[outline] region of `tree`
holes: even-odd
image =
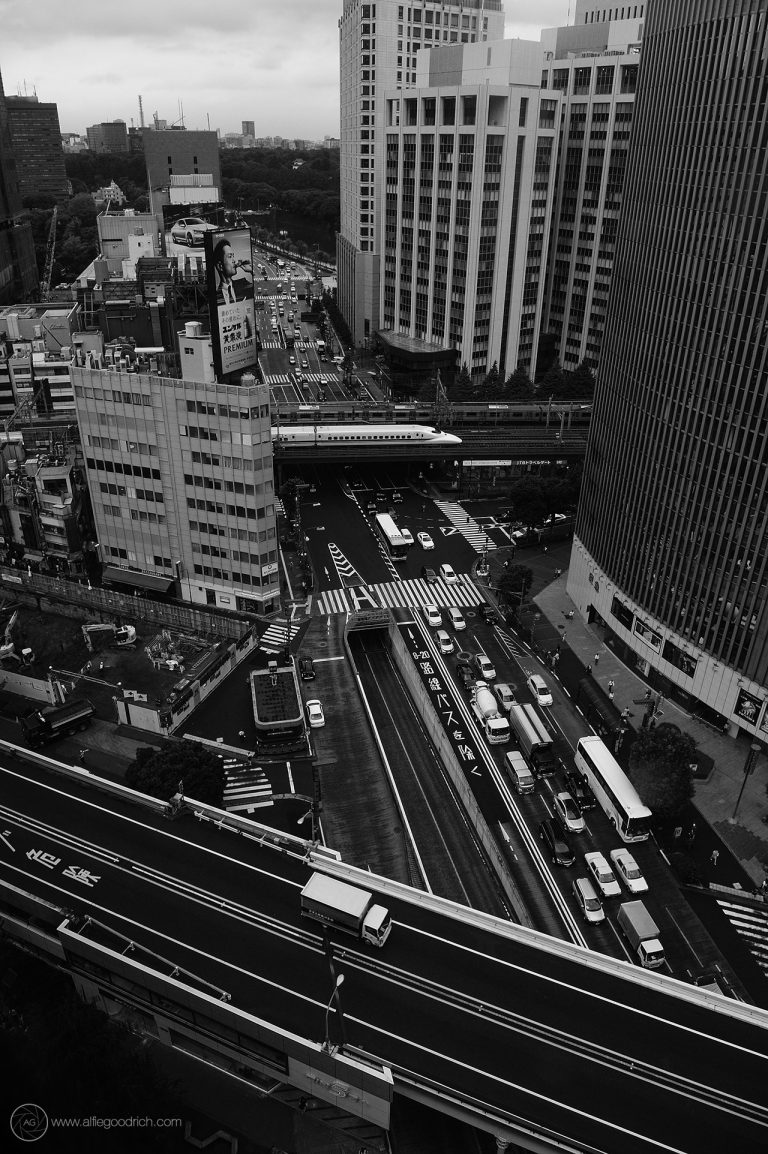
[[[541,479],[535,476],[527,475],[515,480],[510,489],[510,500],[514,513],[515,518],[521,521],[529,528],[541,522],[547,513],[547,504]]]
[[[459,403],[471,401],[475,395],[471,377],[466,362],[464,362],[456,376],[452,385],[448,391],[449,400],[455,403]]]
[[[690,736],[681,732],[676,726],[664,723],[653,729],[643,729],[639,732],[631,750],[629,765],[630,775],[641,798],[659,820],[668,820],[676,817],[693,794],[693,765],[696,760],[695,746]]]
[[[566,391],[566,376],[558,360],[555,360],[544,375],[537,382],[536,390],[538,396],[543,398],[564,399]]]
[[[532,383],[526,371],[520,365],[510,376],[505,383],[505,397],[511,400],[526,402],[533,400],[534,392]]]
[[[535,380],[537,384],[544,377],[551,367],[558,359],[558,345],[556,336],[552,333],[542,332],[539,339],[535,373]]]
[[[594,397],[595,383],[595,376],[587,360],[583,360],[576,369],[567,374],[566,383],[567,396],[572,399],[590,401]]]
[[[503,384],[499,372],[497,363],[495,361],[480,385],[475,395],[478,400],[483,401],[491,401],[500,399],[503,389]]]
[[[505,571],[500,579],[498,587],[500,592],[509,605],[520,606],[530,588],[534,574],[530,567],[519,564],[515,564]]]
[[[138,749],[135,759],[126,772],[126,782],[130,787],[165,801],[181,790],[179,784],[183,782],[183,793],[193,799],[218,807],[222,803],[224,779],[223,761],[201,743],[186,741],[164,741],[160,748],[144,747]]]

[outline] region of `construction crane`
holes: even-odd
[[[49,300],[54,258],[58,209],[58,205],[54,205],[53,212],[48,237],[44,270],[43,277],[40,286],[40,299],[44,302]]]

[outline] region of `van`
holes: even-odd
[[[505,763],[517,794],[526,794],[534,792],[535,784],[535,779],[521,752],[517,750],[512,750],[505,753]]]
[[[466,630],[466,621],[459,609],[455,607],[450,607],[448,612],[450,623],[455,631]]]
[[[454,649],[454,644],[449,634],[443,629],[439,629],[436,634],[436,638],[439,645],[440,651],[443,655],[452,653]]]
[[[590,923],[599,923],[605,920],[605,914],[600,900],[590,880],[584,877],[577,877],[572,884],[572,890],[580,911],[585,920]]]

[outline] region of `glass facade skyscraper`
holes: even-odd
[[[766,213],[768,121],[768,0],[656,0],[648,7],[633,130],[600,373],[568,588],[583,614],[603,621],[617,648],[655,684],[704,717],[768,739],[768,327],[768,217]]]

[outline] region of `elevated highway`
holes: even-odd
[[[747,1154],[768,1148],[768,1014],[341,864],[330,851],[189,801],[175,810],[3,742],[1,749],[0,923],[6,933],[69,969],[81,994],[111,1013],[144,1022],[146,1031],[265,1087],[282,1086],[332,1103],[370,1149],[383,1149],[393,1093],[416,1098],[495,1134],[501,1149],[510,1141],[527,1149],[638,1154],[735,1150]],[[361,946],[353,937],[322,929],[299,914],[299,891],[316,868],[371,889],[393,914],[394,930],[382,951]],[[346,979],[329,1003],[340,972]]]

